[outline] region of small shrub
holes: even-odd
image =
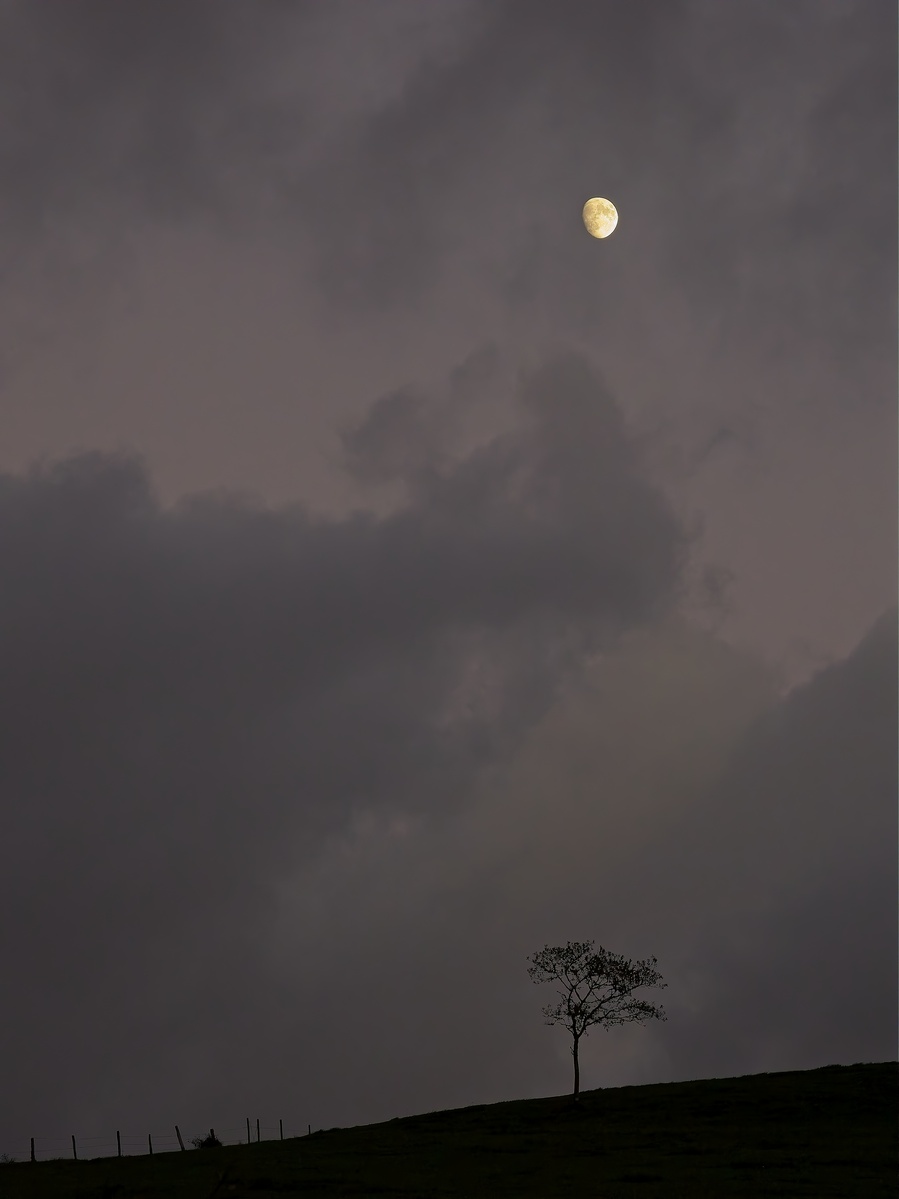
[[[191,1139],[191,1144],[198,1149],[209,1149],[222,1147],[222,1143],[215,1135],[212,1129],[206,1137],[200,1136]]]

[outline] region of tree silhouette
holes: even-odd
[[[580,1086],[578,1049],[580,1040],[596,1023],[606,1028],[629,1022],[642,1023],[651,1018],[667,1020],[664,1009],[632,995],[633,990],[645,986],[666,987],[655,967],[656,957],[634,963],[601,947],[594,952],[594,941],[570,942],[563,946],[547,947],[527,959],[533,963],[528,972],[535,983],[555,982],[558,1001],[542,1008],[547,1025],[560,1025],[571,1034],[574,1071],[573,1097],[577,1100]]]

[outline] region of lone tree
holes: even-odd
[[[547,947],[527,959],[534,964],[527,971],[535,983],[555,982],[558,1001],[543,1007],[546,1024],[565,1027],[571,1035],[574,1070],[573,1098],[578,1099],[580,1079],[578,1051],[580,1040],[592,1025],[600,1024],[605,1028],[628,1022],[644,1023],[649,1018],[667,1019],[663,1009],[632,995],[633,990],[643,986],[667,987],[654,967],[658,959],[652,958],[634,963],[601,947],[595,952],[593,940],[581,943],[569,941],[565,946]]]

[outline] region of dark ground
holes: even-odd
[[[440,1112],[373,1125],[317,1132],[308,1137],[239,1146],[116,1159],[5,1164],[0,1167],[1,1199],[194,1199],[298,1195],[303,1197],[368,1196],[426,1199],[437,1196],[598,1199],[758,1196],[852,1197],[894,1196],[899,1176],[899,1064],[892,1062],[715,1080],[639,1086],[584,1092],[578,1105],[566,1097],[511,1102]]]

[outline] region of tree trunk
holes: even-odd
[[[578,1048],[579,1038],[575,1037],[573,1041],[572,1051],[574,1067],[574,1082],[573,1097],[577,1102],[579,1094],[579,1067]]]

